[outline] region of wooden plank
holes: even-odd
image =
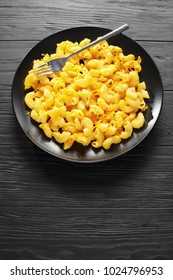
[[[5,89],[11,87],[12,81],[16,70],[23,58],[27,53],[37,42],[30,42],[10,41],[8,42],[4,41],[0,41],[0,67],[3,71],[0,72],[0,89]],[[139,43],[148,53],[152,58],[156,64],[160,72],[162,77],[165,90],[173,90],[173,80],[171,74],[173,71],[173,42],[141,42],[141,41],[137,43]]]
[[[29,208],[21,205],[20,208],[10,207],[1,208],[0,249],[0,259],[96,259],[172,259],[173,255],[173,242],[172,237],[173,223],[172,218],[173,210],[165,209],[151,209],[145,210],[135,209],[129,210],[114,209],[110,210],[104,209],[97,209],[93,214],[93,209],[72,209],[59,209],[56,207],[43,207],[33,206]]]
[[[62,0],[58,1],[54,0],[50,1],[44,0],[35,2],[35,0],[27,1],[24,2],[20,0],[12,1],[6,1],[4,0],[0,2],[0,23],[1,29],[0,40],[39,40],[55,32],[69,28],[80,26],[95,26],[113,29],[126,22],[130,24],[130,29],[128,33],[132,38],[140,40],[157,40],[170,41],[173,37],[173,27],[172,23],[173,3],[171,0],[163,1],[157,0],[153,1],[147,0],[144,5],[143,1],[134,0],[132,1],[123,1],[103,0],[100,5],[100,0],[87,0],[89,1],[82,0],[66,1]]]
[[[104,208],[108,209],[117,208],[128,209],[167,208],[172,208],[173,202],[173,191],[172,187],[173,173],[173,146],[150,146],[140,145],[122,157],[113,160],[100,163],[87,165],[74,164],[63,161],[47,154],[27,140],[21,135],[14,138],[14,143],[10,145],[5,143],[0,144],[1,156],[0,166],[1,174],[1,195],[1,207],[9,206],[19,208],[46,207],[55,207],[59,209],[65,208],[100,209]]]

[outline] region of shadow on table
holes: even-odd
[[[86,164],[70,163],[47,154],[41,150],[36,147],[34,147],[37,159],[41,168],[47,175],[54,184],[59,183],[58,186],[62,186],[64,190],[70,189],[73,184],[75,186],[74,191],[78,192],[82,186],[83,192],[89,192],[93,187],[98,190],[104,192],[111,193],[111,188],[108,188],[112,186],[117,190],[120,186],[122,194],[122,188],[125,187],[127,188],[130,183],[137,182],[139,177],[144,175],[147,170],[152,160],[152,154],[154,147],[151,147],[143,145],[139,145],[139,146],[130,151],[126,154],[120,157],[110,160],[98,163]]]

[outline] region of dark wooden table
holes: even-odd
[[[173,0],[162,1],[158,0],[149,1],[135,0],[131,1],[87,0],[49,0],[31,1],[14,0],[0,0],[0,156],[0,259],[173,259],[173,77]],[[162,77],[164,88],[164,102],[160,117],[155,127],[143,142],[124,156],[105,162],[85,165],[66,162],[62,160],[47,154],[35,145],[24,135],[17,122],[12,109],[11,98],[11,87],[15,71],[26,53],[39,41],[51,34],[68,28],[82,26],[95,26],[113,29],[127,22],[130,26],[128,36],[137,41],[150,55],[158,67]]]

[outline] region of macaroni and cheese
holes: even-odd
[[[120,143],[123,139],[127,139],[132,136],[133,130],[141,128],[145,124],[144,111],[148,109],[145,100],[150,98],[144,81],[140,81],[138,73],[141,71],[141,57],[135,58],[134,54],[125,55],[120,47],[111,45],[104,41],[83,51],[75,56],[70,58],[61,71],[45,76],[38,76],[32,68],[29,72],[25,79],[24,84],[26,90],[30,90],[25,97],[25,103],[30,109],[30,117],[34,120],[39,123],[39,127],[43,130],[47,137],[55,139],[58,143],[62,143],[65,150],[70,148],[75,141],[85,146],[90,144],[95,148],[103,147],[105,149],[109,149],[112,144]],[[57,44],[56,52],[50,55],[48,54],[43,55],[42,59],[33,61],[33,68],[38,66],[52,59],[66,56],[75,51],[88,44],[90,40],[86,38],[79,43],[75,43],[67,41]]]

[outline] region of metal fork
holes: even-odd
[[[61,70],[64,66],[67,60],[73,56],[94,45],[104,40],[106,40],[121,33],[129,28],[128,24],[124,24],[118,28],[99,38],[93,41],[82,48],[65,57],[61,58],[54,59],[47,62],[39,66],[34,68],[34,71],[40,76],[51,74],[52,74]]]

